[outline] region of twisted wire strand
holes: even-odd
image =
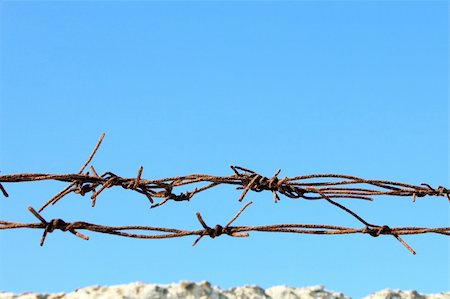
[[[93,166],[89,166],[89,171],[82,173],[99,147],[104,135],[102,135],[94,150],[78,173],[72,174],[23,173],[17,174],[0,175],[0,189],[4,196],[9,196],[2,183],[13,183],[49,180],[65,182],[70,184],[38,208],[42,212],[49,204],[53,205],[69,193],[74,193],[82,195],[90,194],[92,206],[95,206],[97,196],[106,189],[116,186],[135,191],[146,196],[153,208],[160,206],[170,201],[189,201],[194,195],[219,185],[232,185],[242,190],[239,201],[243,200],[249,191],[259,192],[266,191],[271,191],[275,202],[280,200],[279,194],[295,199],[315,200],[330,198],[349,198],[373,201],[373,197],[381,195],[411,197],[414,202],[417,197],[432,196],[445,196],[450,202],[450,190],[442,186],[434,188],[427,184],[414,185],[384,180],[370,180],[348,175],[336,174],[317,174],[291,177],[278,178],[279,170],[270,178],[261,175],[255,172],[239,166],[230,166],[235,174],[227,176],[217,176],[205,174],[193,174],[182,176],[150,180],[141,178],[143,167],[139,167],[137,176],[133,178],[123,178],[111,172],[106,172],[99,176]],[[192,185],[200,183],[207,184],[199,188],[195,187],[191,190],[176,194],[174,188]],[[320,179],[325,181],[307,181],[312,179]],[[156,198],[161,199],[158,203],[154,203]]]
[[[124,237],[144,239],[158,239],[177,238],[189,236],[198,236],[192,245],[195,246],[203,237],[208,236],[214,238],[224,235],[235,237],[248,237],[250,232],[292,233],[299,234],[331,235],[358,234],[367,234],[373,237],[377,237],[381,235],[388,235],[393,236],[401,242],[411,253],[416,254],[414,250],[398,236],[403,235],[412,235],[432,233],[450,236],[450,227],[431,228],[417,227],[401,227],[391,228],[385,225],[381,226],[367,225],[361,228],[354,228],[341,226],[321,224],[279,224],[252,226],[232,226],[232,224],[252,202],[249,202],[243,206],[237,214],[224,226],[218,224],[213,227],[208,226],[203,219],[200,213],[196,213],[197,218],[203,229],[193,230],[187,230],[171,228],[138,225],[116,226],[110,226],[95,224],[83,221],[67,222],[61,219],[53,219],[49,221],[45,220],[34,208],[28,207],[29,211],[41,222],[35,223],[19,223],[8,221],[0,221],[0,230],[15,229],[24,228],[44,230],[40,243],[41,247],[44,244],[47,234],[59,230],[64,232],[68,231],[76,236],[85,240],[90,238],[78,231],[83,230],[99,233],[114,235]],[[129,231],[143,231],[148,233],[133,233]]]
[[[233,185],[243,191],[238,201],[242,201],[249,191],[261,192],[270,190],[273,194],[275,203],[280,200],[279,193],[289,198],[300,198],[308,200],[324,199],[324,195],[330,198],[350,198],[366,200],[373,200],[373,197],[382,195],[412,197],[414,202],[417,197],[432,196],[446,196],[450,202],[450,190],[441,186],[434,188],[427,184],[415,185],[410,185],[397,182],[356,178],[348,179],[348,176],[335,174],[322,174],[319,178],[340,178],[345,180],[337,181],[313,182],[303,183],[302,179],[284,178],[280,180],[276,177],[268,178],[255,173],[243,172],[225,177],[202,174],[195,174],[184,176],[151,180],[138,178],[123,178],[111,172],[106,172],[100,176],[95,173],[95,169],[91,166],[92,175],[88,172],[84,174],[59,174],[29,173],[0,175],[0,186],[4,196],[9,196],[1,183],[12,183],[50,180],[70,183],[67,187],[49,200],[38,210],[41,211],[50,204],[54,204],[67,194],[74,193],[82,195],[91,194],[92,206],[95,206],[95,201],[98,195],[106,189],[116,186],[136,191],[146,196],[154,208],[162,205],[171,200],[176,201],[189,201],[194,195],[219,185]],[[177,194],[173,191],[177,187],[191,185],[206,182],[205,186]],[[154,203],[155,198],[161,198],[160,203]],[[144,168],[140,167],[140,175]],[[366,187],[357,187],[362,185]]]

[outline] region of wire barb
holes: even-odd
[[[96,153],[102,142],[105,136],[105,133],[102,133],[97,143],[92,152],[85,163],[83,165],[80,169],[78,173],[79,174],[81,174],[87,166],[91,161]]]
[[[1,183],[0,186],[0,190],[4,196],[5,197],[9,197],[9,195],[5,189],[2,185]]]

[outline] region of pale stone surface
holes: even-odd
[[[217,287],[213,286],[208,282],[202,282],[198,283],[183,281],[179,283],[167,285],[147,284],[139,282],[122,285],[105,287],[99,286],[92,286],[76,290],[70,293],[43,294],[31,293],[17,294],[0,292],[0,299],[113,299],[117,298],[126,299],[230,299],[351,299],[342,293],[325,290],[323,286],[316,286],[301,288],[292,288],[285,286],[277,286],[269,288],[265,290],[257,286],[245,286],[224,290]],[[425,295],[417,293],[416,291],[383,290],[367,296],[365,299],[450,299],[450,293],[434,294]]]
[[[420,294],[414,290],[410,291],[406,291],[396,290],[385,289],[369,295],[363,299],[450,299],[450,292],[445,293],[433,294]]]
[[[350,297],[346,297],[344,294],[325,290],[323,286],[315,286],[300,288],[292,288],[285,286],[276,286],[266,290],[266,292],[271,298],[296,299],[314,299],[318,298],[323,299],[350,299]]]

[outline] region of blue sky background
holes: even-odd
[[[140,164],[144,166],[143,178],[157,178],[195,173],[230,175],[229,164],[240,165],[270,177],[280,167],[284,176],[317,173],[342,173],[371,178],[449,186],[448,25],[449,10],[447,1],[373,1],[331,2],[293,1],[105,2],[77,1],[71,2],[1,1],[1,34],[0,169],[3,174],[27,172],[77,173],[103,131],[107,137],[92,163],[99,172],[112,171],[124,177],[134,177]],[[109,285],[133,282],[164,283],[207,280],[224,288],[252,283],[265,287],[281,284],[297,287],[320,284],[357,298],[383,288],[415,289],[423,293],[450,291],[449,237],[433,235],[409,236],[404,238],[418,253],[414,257],[393,238],[364,236],[313,236],[254,233],[248,238],[203,239],[194,249],[191,244],[195,237],[169,240],[135,240],[89,233],[89,242],[58,231],[48,236],[44,248],[39,247],[40,230],[0,231],[0,290],[15,292],[59,292],[96,284]],[[198,195],[189,203],[171,203],[151,211],[145,198],[125,190],[109,189],[100,195],[93,209],[88,198],[71,195],[42,213],[48,219],[82,220],[107,225],[142,224],[194,229],[200,228],[194,213],[200,211],[209,225],[225,224],[243,204],[237,202],[240,192],[230,187],[218,187]],[[358,222],[340,210],[321,201],[309,202],[284,198],[275,205],[270,194],[250,193],[247,198],[255,203],[236,221],[236,225],[283,223],[322,223],[360,227]],[[379,197],[373,203],[344,199],[340,201],[371,222],[393,226],[449,226],[449,203],[443,198],[420,198],[415,204],[408,198]],[[35,223],[35,218],[25,209],[29,204],[36,208],[66,185],[52,182],[5,185],[11,198],[0,200],[0,219]]]

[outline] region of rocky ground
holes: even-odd
[[[115,298],[132,299],[209,299],[349,299],[351,298],[339,292],[325,290],[323,286],[317,286],[301,288],[292,288],[284,286],[277,286],[269,288],[265,290],[257,286],[246,286],[223,290],[206,282],[195,283],[191,282],[180,282],[179,284],[161,285],[140,283],[138,282],[125,285],[111,286],[107,287],[95,286],[88,287],[76,290],[70,293],[44,294],[30,293],[16,294],[0,292],[0,299],[111,299]],[[415,291],[384,290],[368,295],[363,299],[450,299],[450,292],[438,294],[420,294]]]

